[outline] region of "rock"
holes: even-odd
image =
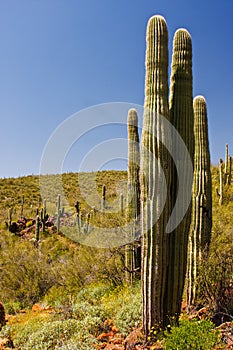
[[[15,348],[13,343],[11,339],[7,338],[0,338],[0,350],[4,350],[3,349],[5,350]]]
[[[38,311],[41,311],[42,309],[40,305],[36,304],[35,303],[32,307],[32,311],[36,311],[34,312]]]
[[[144,336],[141,328],[137,328],[139,329],[136,329],[128,335],[126,339],[125,338],[124,346],[124,350],[133,350],[137,349],[137,345],[138,345],[142,344],[144,340]]]
[[[224,343],[227,344],[226,350],[227,349],[233,349],[233,322],[226,322],[215,328],[221,332],[221,338]]]

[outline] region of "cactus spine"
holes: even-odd
[[[192,222],[189,240],[188,270],[187,293],[187,297],[188,305],[194,305],[196,300],[197,292],[197,281],[199,268],[208,250],[211,238],[212,216],[212,187],[211,182],[210,157],[208,135],[208,127],[206,101],[203,96],[197,96],[194,100],[193,104],[194,108],[194,138],[195,142],[194,165],[194,177],[192,203]]]
[[[167,200],[160,218],[156,221],[157,213],[164,203],[160,189],[160,171],[163,170],[167,182],[168,188],[170,179],[169,172],[168,155],[164,145],[163,138],[166,131],[163,126],[159,117],[160,113],[165,118],[169,118],[168,99],[168,33],[165,19],[161,16],[154,16],[148,21],[147,32],[145,94],[142,139],[142,164],[141,168],[142,206],[142,280],[143,306],[143,325],[145,336],[147,337],[152,326],[159,325],[163,326],[165,318],[164,308],[165,288],[166,279],[167,251],[165,227],[169,216],[169,200]]]
[[[172,65],[170,87],[170,97],[169,101],[170,117],[170,121],[179,133],[183,140],[189,153],[191,160],[193,160],[194,143],[193,126],[193,103],[192,80],[192,44],[191,37],[188,31],[184,29],[178,29],[174,36],[173,42]],[[166,304],[166,313],[168,317],[175,317],[177,321],[180,311],[186,273],[187,259],[187,251],[188,241],[191,219],[191,202],[182,221],[174,231],[169,234],[169,243],[170,249],[168,263],[168,276],[166,289],[167,291],[165,306]],[[171,196],[171,204],[174,208],[179,186],[179,180],[177,177],[177,172],[174,165],[172,169]],[[188,173],[186,166],[188,160],[184,159],[182,155],[175,154],[179,159],[178,161],[181,165],[183,170],[186,175],[185,179],[188,183],[193,176],[193,173]],[[183,192],[183,199],[179,204],[179,211],[186,200],[186,193]],[[176,151],[177,147],[173,139],[173,150]]]
[[[140,247],[135,245],[136,234],[138,227],[139,223],[140,209],[140,185],[139,181],[140,161],[139,139],[138,128],[138,118],[137,113],[135,109],[130,109],[128,113],[127,125],[128,127],[128,172],[127,195],[127,220],[133,225],[128,225],[133,230],[130,232],[128,232],[130,244],[126,245],[125,250],[126,281],[128,283],[132,283],[135,276],[135,269],[139,268],[141,262],[140,251]]]

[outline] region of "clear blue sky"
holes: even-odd
[[[45,144],[56,127],[69,116],[82,109],[96,104],[110,102],[128,102],[142,105],[144,100],[144,82],[145,34],[147,21],[153,14],[162,14],[166,19],[169,31],[170,53],[173,34],[178,27],[185,27],[190,31],[193,41],[194,96],[201,93],[207,98],[212,162],[217,163],[219,157],[224,157],[225,143],[229,143],[230,152],[233,153],[233,0],[212,1],[200,0],[98,0],[0,0],[0,113],[1,123],[0,146],[0,177],[8,177],[39,173],[40,160]]]

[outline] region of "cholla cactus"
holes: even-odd
[[[192,203],[192,222],[189,240],[187,292],[188,305],[195,305],[198,287],[197,283],[198,275],[202,260],[203,260],[207,253],[211,238],[212,216],[212,186],[211,181],[210,158],[208,135],[208,127],[206,101],[203,96],[197,96],[194,100],[194,136],[195,142],[194,165],[194,177]]]

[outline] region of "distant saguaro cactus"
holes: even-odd
[[[45,231],[45,224],[48,218],[47,209],[47,205],[46,198],[45,200],[44,198],[43,207],[41,210],[40,214],[41,214],[42,230],[43,234]]]
[[[140,248],[138,245],[136,246],[134,241],[137,237],[137,232],[139,228],[140,204],[140,183],[139,179],[140,163],[139,135],[138,130],[138,117],[137,113],[135,109],[130,109],[128,113],[127,125],[128,127],[128,171],[127,194],[127,220],[130,224],[129,226],[133,230],[131,232],[127,232],[130,244],[126,245],[125,250],[126,279],[126,281],[131,284],[135,276],[135,269],[139,268],[141,263],[141,257]]]
[[[197,279],[201,264],[208,251],[211,238],[212,216],[212,186],[211,181],[210,158],[208,132],[207,110],[205,98],[202,96],[196,96],[193,103],[194,109],[194,138],[195,142],[194,165],[194,177],[192,199],[192,221],[189,239],[187,281],[187,297],[188,305],[192,305],[195,304],[198,291]]]
[[[232,158],[233,157],[229,156],[229,149],[228,144],[226,144],[225,149],[225,158],[224,175],[224,185],[229,185],[231,184],[232,170]]]
[[[228,185],[232,184],[231,183],[232,177],[232,156],[230,156],[229,159],[229,170]]]
[[[223,203],[223,185],[224,181],[223,166],[224,164],[222,159],[220,157],[219,164],[219,191],[217,187],[216,188],[217,195],[219,196],[219,205],[221,206]]]
[[[36,242],[39,242],[39,238],[40,224],[40,219],[38,214],[36,217],[35,235]]]
[[[164,205],[163,191],[160,191],[161,187],[161,178],[159,174],[163,171],[169,189],[170,185],[170,170],[168,152],[164,145],[164,139],[166,131],[160,117],[169,118],[168,97],[168,32],[165,19],[161,16],[154,16],[150,18],[147,26],[146,49],[146,62],[145,95],[141,152],[142,158],[140,176],[142,207],[142,280],[143,306],[143,325],[145,336],[148,337],[151,327],[157,325],[164,326],[166,316],[164,301],[165,301],[167,273],[167,235],[165,231],[170,212],[170,204],[168,199]],[[156,221],[158,213],[163,206],[163,210],[158,220]]]
[[[106,187],[104,184],[102,187],[102,199],[101,203],[102,209],[103,211],[106,207]]]
[[[184,188],[188,188],[188,184],[193,177],[193,173],[188,166],[191,158],[193,162],[194,143],[193,124],[194,126],[193,107],[192,72],[192,41],[189,32],[185,29],[181,29],[176,30],[173,41],[173,47],[171,71],[170,92],[169,106],[170,112],[170,121],[179,133],[183,140],[188,151],[185,155],[181,154],[176,154],[178,164],[180,163],[183,171],[186,175],[184,179]],[[180,312],[186,274],[188,238],[189,234],[191,219],[191,202],[181,222],[174,231],[169,234],[169,246],[170,248],[168,262],[168,275],[166,288],[167,292],[165,305],[166,309],[166,313],[168,317],[176,317],[177,321]],[[179,212],[186,205],[187,193],[183,192],[183,198],[179,203],[179,207],[174,207],[176,201],[178,190],[180,185],[177,176],[177,169],[173,166],[171,179],[171,203],[174,212]],[[173,149],[175,153],[177,149],[176,141],[173,139]]]
[[[59,232],[60,228],[60,218],[62,217],[61,202],[61,195],[59,194],[57,198],[57,229]]]

